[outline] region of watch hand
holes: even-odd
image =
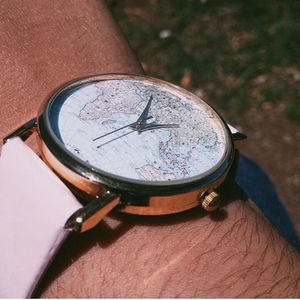
[[[134,129],[124,134],[106,142],[96,147],[99,148],[114,141],[130,134],[134,132],[138,131],[138,133],[140,133],[144,131],[156,129],[165,128],[179,128],[179,124],[156,124],[155,122],[148,124],[144,125],[141,129],[137,130],[138,129]],[[126,127],[128,127],[127,125]]]
[[[142,113],[137,120],[137,121],[119,128],[101,136],[95,138],[91,141],[95,141],[99,139],[114,133],[125,128],[130,127],[136,130],[138,130],[145,125],[147,120],[152,118],[152,116],[148,116],[153,97],[151,95],[150,98],[147,104]]]
[[[140,116],[137,120],[136,123],[137,121],[137,127],[146,123],[147,117],[149,112],[153,97],[151,95],[150,98],[146,106]]]
[[[136,130],[132,130],[122,135],[115,138],[104,143],[97,146],[97,148],[99,148],[114,141],[130,134],[134,132],[136,132]]]
[[[136,127],[138,123],[138,121],[134,121],[136,122],[131,123],[120,128],[114,130],[110,132],[100,136],[93,139],[92,141],[95,141],[99,139],[114,133],[123,129],[128,128],[126,127],[136,128]],[[153,118],[152,116],[148,116],[145,120],[147,120]]]
[[[138,130],[139,133],[144,131],[149,130],[164,128],[178,128],[180,127],[179,124],[158,124],[154,122],[149,124],[144,125],[141,129]]]

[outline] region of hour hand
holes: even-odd
[[[146,124],[146,122],[149,112],[152,102],[153,97],[151,95],[149,99],[149,100],[146,106],[143,111],[139,117],[136,122],[138,126],[144,124]]]
[[[157,129],[166,128],[178,128],[180,127],[179,124],[158,124],[154,122],[153,123],[145,124],[142,128],[138,130],[138,132],[142,132],[144,131]]]

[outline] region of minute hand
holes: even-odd
[[[142,132],[144,131],[157,129],[166,128],[178,128],[180,127],[179,124],[161,124],[152,123],[144,125],[141,129],[138,130],[138,132]]]
[[[93,141],[95,141],[99,139],[112,134],[123,129],[124,129],[128,127],[134,128],[135,129],[138,124],[137,120],[136,122],[131,123],[127,125],[121,127],[112,131],[97,137],[92,140]],[[146,117],[146,120],[153,118],[151,117],[153,116],[150,116]]]

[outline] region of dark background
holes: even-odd
[[[260,164],[275,184],[280,197],[289,211],[300,233],[300,207],[299,203],[300,185],[300,25],[300,1],[280,0],[241,1],[237,0],[151,0],[147,1],[119,0],[111,0],[108,5],[142,64],[147,74],[173,82],[195,93],[213,106],[224,116],[227,121],[247,134],[249,139],[243,150],[246,155]]]

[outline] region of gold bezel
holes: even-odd
[[[98,196],[108,190],[116,192],[122,195],[127,195],[124,198],[128,199],[128,195],[135,195],[134,200],[122,207],[122,210],[132,213],[143,214],[160,214],[173,213],[191,208],[199,204],[199,196],[213,188],[217,188],[223,181],[231,166],[234,159],[234,147],[230,131],[226,123],[218,113],[204,101],[191,93],[175,85],[161,80],[146,76],[127,74],[100,74],[77,79],[63,85],[48,97],[40,109],[37,119],[39,142],[40,147],[43,158],[54,171],[67,182],[84,193],[92,197]],[[57,97],[61,93],[67,89],[93,81],[108,80],[114,79],[147,80],[153,84],[166,86],[187,95],[197,101],[203,101],[213,112],[219,119],[226,133],[227,148],[221,162],[205,174],[184,180],[179,180],[171,184],[167,182],[145,182],[138,180],[127,180],[121,177],[108,174],[90,166],[80,160],[63,147],[62,143],[57,139],[51,128],[48,116],[51,104]],[[139,195],[144,201],[138,201]]]

